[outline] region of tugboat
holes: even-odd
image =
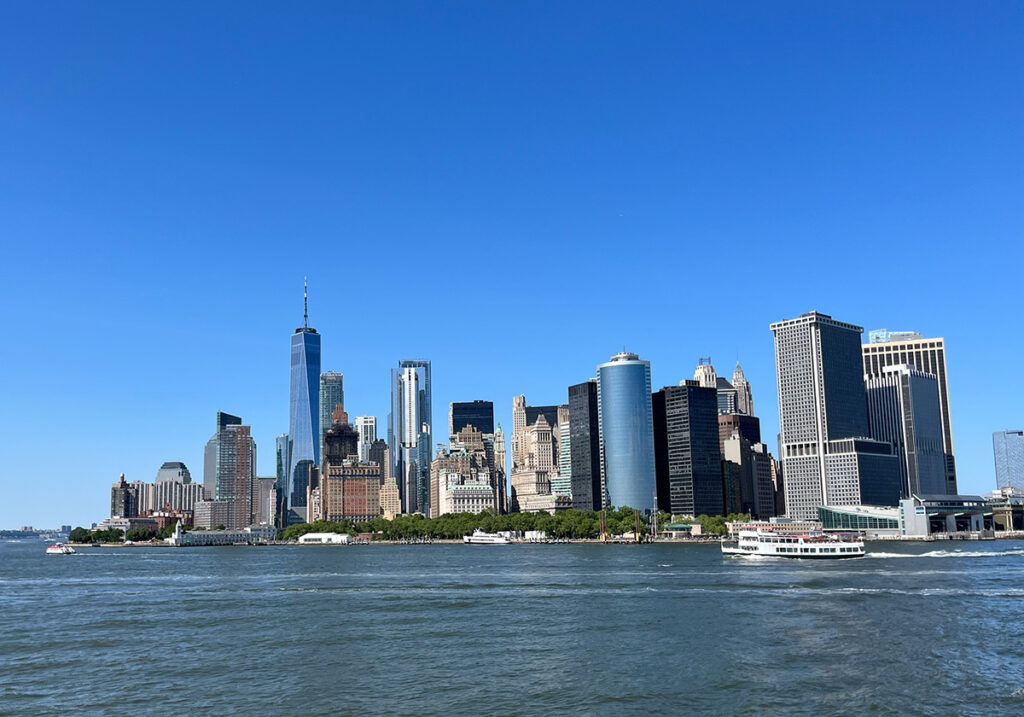
[[[75,549],[63,543],[58,542],[46,548],[46,554],[61,555],[67,555],[76,553]]]
[[[487,533],[477,528],[472,535],[463,536],[464,543],[469,544],[478,544],[497,545],[510,544],[510,540],[506,536],[499,533]]]
[[[866,553],[863,540],[859,538],[847,538],[819,533],[805,534],[788,533],[751,526],[739,529],[738,538],[734,540],[723,538],[721,542],[722,553],[726,555],[759,556],[802,559],[837,559],[863,557]]]

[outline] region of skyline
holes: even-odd
[[[284,17],[257,5],[240,18],[228,8],[184,4],[178,16],[154,7],[0,7],[0,90],[6,98],[0,208],[8,250],[0,269],[5,456],[0,526],[86,524],[104,517],[107,487],[118,478],[150,481],[164,461],[183,461],[197,479],[217,410],[243,417],[257,443],[258,475],[274,475],[274,438],[288,429],[288,338],[301,323],[300,281],[310,277],[310,322],[323,338],[321,370],[345,373],[346,411],[387,421],[390,370],[403,358],[432,360],[434,445],[451,401],[489,400],[509,436],[513,396],[523,393],[533,406],[567,402],[567,390],[624,347],[651,362],[653,390],[691,377],[699,357],[711,356],[720,376],[742,362],[768,447],[775,453],[778,415],[771,323],[815,310],[869,329],[913,330],[947,339],[952,423],[961,494],[995,489],[992,431],[1024,428],[1024,338],[1013,328],[1024,219],[1024,93],[1019,40],[1024,8],[994,2],[983,12],[937,3],[926,16],[878,3],[851,7],[652,7],[638,19],[610,5],[488,8],[331,8],[306,17]]]

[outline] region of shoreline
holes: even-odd
[[[265,547],[299,546],[304,547],[362,547],[378,545],[402,546],[465,545],[462,539],[434,539],[429,542],[422,542],[395,540],[375,540],[357,543],[300,543],[296,541],[280,541],[261,543],[208,546],[200,545],[183,545],[177,546],[162,542],[148,542],[127,544],[121,543],[65,543],[75,549],[94,548],[139,548],[158,547],[162,548]],[[543,541],[524,541],[508,543],[511,545],[705,545],[720,543],[720,535],[712,538],[700,539],[662,539],[648,542],[620,541],[593,539],[574,539]],[[1009,535],[997,535],[991,538],[943,537],[913,537],[865,538],[865,543],[893,544],[898,543],[969,543],[990,542],[1002,540],[1024,540],[1024,531],[1015,531]]]

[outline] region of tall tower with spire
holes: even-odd
[[[305,508],[307,488],[311,469],[319,465],[320,437],[320,407],[319,394],[321,355],[321,336],[308,324],[308,287],[304,278],[304,322],[302,327],[295,329],[291,339],[289,425],[290,460],[289,475],[290,488],[289,503],[292,508]]]
[[[737,413],[753,416],[754,415],[751,389],[738,360],[733,373],[732,381],[732,385],[737,391],[736,407]]]

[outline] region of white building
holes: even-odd
[[[307,533],[299,538],[298,541],[301,544],[349,544],[352,539],[349,534],[327,533]]]
[[[377,420],[375,416],[356,416],[353,424],[359,435],[358,448],[358,453],[360,461],[365,462],[369,462],[369,450],[372,443],[377,440]]]

